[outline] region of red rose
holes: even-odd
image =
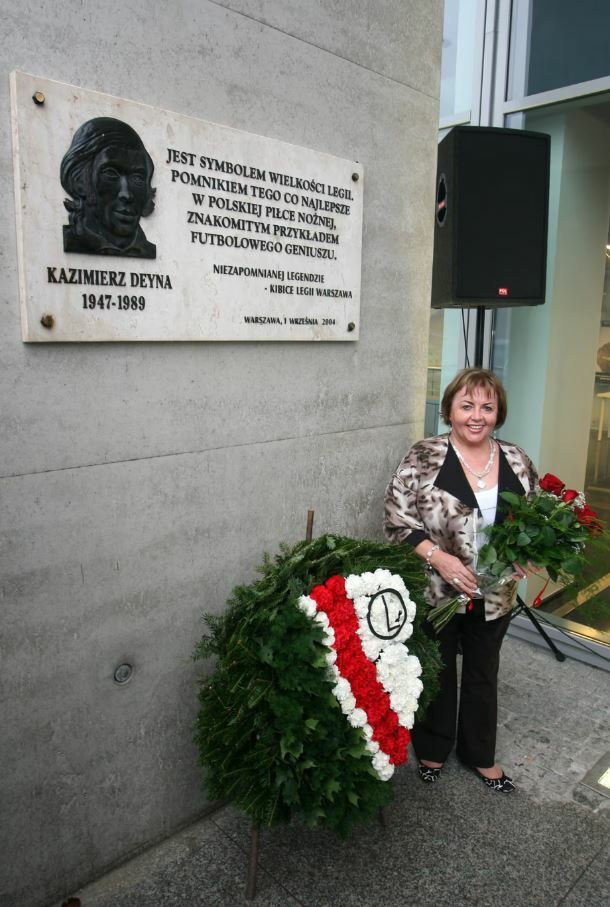
[[[580,524],[590,530],[591,534],[601,533],[603,530],[603,525],[596,512],[586,504],[581,508],[575,508],[574,512]]]
[[[562,501],[568,504],[574,500],[578,497],[578,492],[572,489],[567,489],[561,494]]]
[[[542,490],[559,496],[566,485],[557,477],[552,474],[548,473],[539,481],[539,485]]]

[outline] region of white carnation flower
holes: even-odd
[[[374,756],[372,760],[373,767],[378,771],[390,765],[390,759],[389,755],[380,749]]]
[[[337,654],[334,649],[330,649],[325,655],[325,659],[328,665],[334,665],[337,659]]]
[[[408,596],[405,600],[405,603],[407,611],[407,617],[408,621],[412,623],[414,621],[416,614],[416,609],[417,611],[416,605]]]
[[[347,716],[348,720],[352,727],[356,728],[360,728],[364,726],[367,722],[367,716],[363,709],[355,708]]]
[[[346,594],[353,600],[363,595],[364,584],[361,575],[350,574],[345,581]]]
[[[368,615],[369,599],[365,594],[353,599],[354,610],[359,618],[366,619],[367,615]]]
[[[347,711],[353,711],[356,707],[356,700],[353,694],[351,692],[345,699],[342,704],[346,712]]]
[[[376,740],[370,739],[372,740],[367,740],[366,745],[367,750],[373,755],[379,752],[380,748],[379,744]]]
[[[409,657],[407,648],[400,643],[392,642],[384,649],[380,659],[383,664],[389,666],[402,665],[406,664]]]
[[[394,773],[394,765],[390,764],[386,767],[378,770],[378,774],[381,781],[386,781],[390,780]]]
[[[322,639],[323,643],[330,647],[335,643],[335,634],[333,628],[329,627],[324,634]]]
[[[422,674],[422,670],[421,664],[418,657],[413,655],[408,655],[405,661],[405,671],[409,676],[418,677]]]
[[[330,625],[329,620],[325,612],[321,611],[317,611],[313,619],[318,623],[326,630]]]
[[[406,642],[412,636],[414,627],[412,622],[407,621],[404,626],[401,632],[400,637],[400,642]]]
[[[410,730],[414,724],[414,712],[407,710],[403,710],[398,713],[398,718],[400,725]]]
[[[383,644],[383,642],[372,635],[361,625],[357,632],[361,640],[363,650],[365,655],[370,661],[375,662],[379,656],[380,648]]]
[[[350,684],[348,680],[342,677],[341,676],[336,685],[333,689],[333,694],[340,702],[346,699],[351,693],[351,688]]]
[[[317,611],[316,603],[314,601],[310,596],[301,596],[298,600],[298,606],[308,617],[312,618],[316,615]]]

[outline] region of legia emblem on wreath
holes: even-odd
[[[335,681],[333,693],[351,726],[362,729],[375,771],[382,781],[392,777],[395,766],[406,762],[410,734],[423,685],[420,676],[422,671],[419,659],[409,653],[405,643],[412,634],[416,608],[401,577],[383,568],[358,575],[332,576],[322,585],[315,586],[308,595],[299,597],[298,605],[309,618],[321,624],[324,631],[323,641],[327,648],[326,661]]]

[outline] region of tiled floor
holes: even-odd
[[[411,764],[396,774],[394,802],[386,809],[386,826],[363,827],[347,843],[326,832],[310,832],[296,826],[261,832],[257,907],[304,905],[308,907],[365,907],[369,905],[411,905],[415,907],[556,907],[596,907],[610,904],[609,852],[610,832],[610,800],[582,784],[581,779],[610,747],[610,702],[608,674],[576,661],[557,662],[544,650],[510,637],[504,645],[500,690],[501,704],[498,756],[520,787],[510,796],[493,793],[454,760],[450,760],[439,783],[428,787],[419,781]],[[79,892],[83,907],[175,907],[229,907],[244,904],[244,887],[250,823],[232,807],[225,808]]]

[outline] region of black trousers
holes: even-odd
[[[445,666],[440,675],[440,690],[438,696],[430,705],[422,719],[416,722],[412,732],[412,741],[418,759],[445,763],[456,739],[456,716],[457,720],[457,756],[466,764],[483,768],[493,767],[495,760],[497,713],[497,680],[501,644],[510,622],[510,614],[485,622],[483,599],[474,601],[472,610],[454,616],[436,637],[440,644],[440,652]],[[456,660],[459,641],[463,657],[459,709],[459,714],[457,708],[457,675]],[[435,638],[435,631],[427,624],[428,634]]]

